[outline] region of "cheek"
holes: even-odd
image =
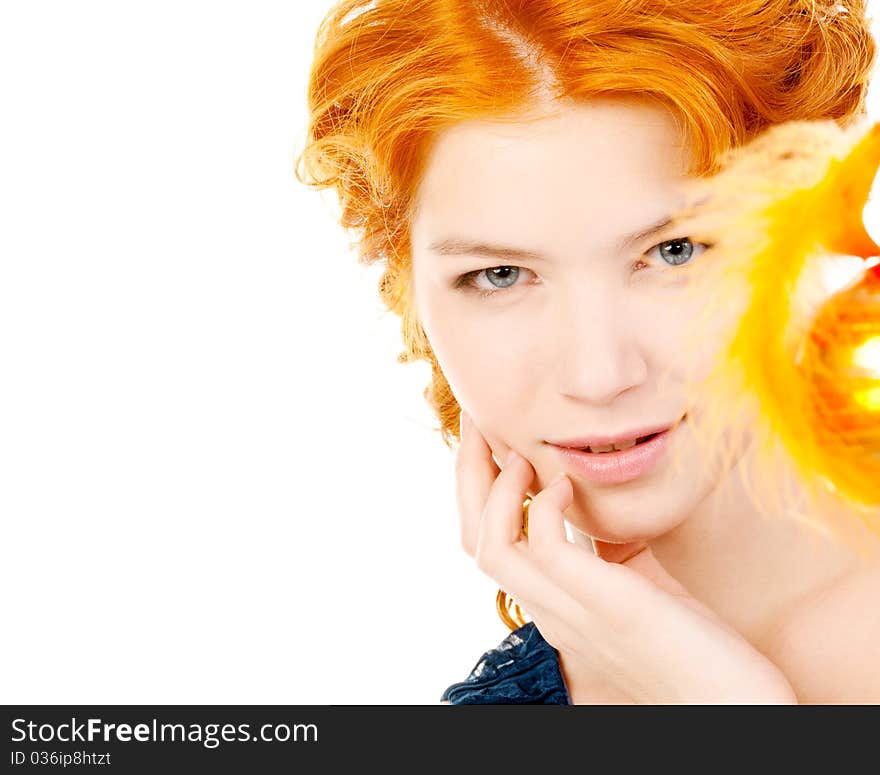
[[[667,370],[677,382],[688,377],[697,385],[708,373],[717,357],[722,340],[721,335],[725,328],[718,320],[706,319],[705,310],[692,302],[688,304],[686,299],[675,299],[663,305],[652,306],[651,322],[646,333],[649,338],[653,362],[660,371]]]
[[[521,411],[521,405],[535,394],[535,366],[528,356],[529,349],[520,341],[463,325],[460,320],[458,325],[451,325],[426,332],[439,364],[457,400],[477,417],[502,416],[509,423],[514,410]]]
[[[451,303],[428,299],[422,318],[422,324],[438,363],[458,402],[470,411],[476,421],[481,421],[484,430],[496,429],[502,438],[516,435],[510,421],[522,416],[537,394],[536,381],[542,372],[536,369],[534,331],[524,334],[504,322],[502,315],[469,315],[463,312],[461,303]]]

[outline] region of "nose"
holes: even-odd
[[[561,317],[557,320],[558,346],[556,362],[559,391],[571,399],[600,406],[612,405],[620,395],[644,383],[648,374],[648,367],[637,337],[638,325],[614,299],[613,294],[593,293],[588,300],[583,296],[575,297],[557,308]]]

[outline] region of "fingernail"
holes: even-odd
[[[510,465],[520,458],[518,454],[512,447],[509,451],[505,461],[505,467]]]

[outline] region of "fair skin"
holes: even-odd
[[[674,472],[667,456],[646,475],[624,484],[600,485],[573,474],[548,440],[599,433],[616,433],[700,412],[699,398],[687,391],[682,336],[696,312],[667,280],[676,267],[665,262],[658,243],[687,235],[659,233],[624,248],[617,241],[671,213],[682,203],[687,156],[671,118],[659,105],[645,101],[607,98],[567,107],[535,124],[461,123],[441,135],[431,150],[411,223],[414,303],[432,349],[469,423],[465,422],[455,470],[463,545],[481,569],[517,599],[559,654],[573,703],[762,702],[880,702],[880,615],[880,537],[855,524],[850,528],[869,558],[793,519],[766,520],[747,498],[736,470],[753,453],[746,443],[728,470],[717,461],[696,461],[689,475]],[[532,251],[530,256],[458,254],[431,249],[432,244],[451,237]],[[695,448],[686,420],[673,438],[678,454],[687,462]],[[522,501],[531,495],[528,540],[521,535]],[[469,271],[474,289],[453,286]],[[691,261],[699,261],[703,247],[694,242]],[[560,470],[567,475],[552,488],[547,485]],[[571,526],[574,543],[566,541],[564,520]],[[511,449],[521,456],[506,464]]]

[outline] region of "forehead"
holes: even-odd
[[[653,102],[614,98],[561,107],[550,117],[527,123],[463,122],[443,132],[432,147],[419,188],[412,232],[430,238],[448,231],[491,237],[514,227],[523,240],[528,240],[530,228],[545,238],[549,230],[564,223],[590,224],[610,234],[633,224],[633,220],[665,211],[675,202],[678,184],[683,183],[688,157],[671,114]]]

